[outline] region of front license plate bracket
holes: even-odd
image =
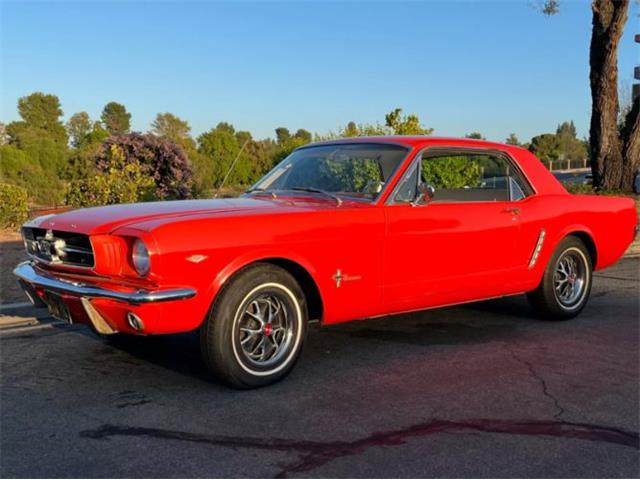
[[[46,291],[44,296],[44,300],[47,306],[49,314],[56,319],[70,324],[73,323],[71,315],[68,307],[61,296],[57,293]]]

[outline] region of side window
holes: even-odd
[[[458,153],[450,155],[429,156],[422,159],[421,168],[421,181],[434,187],[435,192],[432,202],[465,202],[518,200],[526,196],[525,192],[518,173],[505,158],[496,155],[472,153]]]
[[[408,171],[404,173],[403,177],[400,181],[400,185],[395,194],[393,200],[394,203],[411,203],[416,198],[417,186],[418,163],[415,162],[410,166]]]

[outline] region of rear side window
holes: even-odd
[[[472,153],[458,153],[426,156],[421,159],[421,181],[434,187],[435,193],[432,202],[467,202],[490,201],[515,201],[526,197],[526,187],[523,182],[520,174],[507,159],[500,155]]]

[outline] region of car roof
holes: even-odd
[[[443,137],[439,137],[420,135],[389,135],[387,136],[368,136],[341,138],[310,143],[303,146],[302,148],[313,146],[340,144],[377,143],[389,143],[412,147],[422,147],[428,145],[457,146],[464,147],[494,148],[503,149],[506,147],[513,147],[515,146],[483,140],[465,138]]]
[[[475,139],[427,136],[423,135],[390,135],[386,136],[353,137],[310,143],[299,148],[302,149],[314,146],[331,145],[360,144],[366,143],[373,144],[392,144],[404,146],[415,150],[430,146],[436,146],[456,148],[457,147],[474,149],[496,150],[508,153],[516,162],[537,194],[558,195],[567,195],[567,192],[559,181],[552,175],[544,164],[533,154],[523,147]]]

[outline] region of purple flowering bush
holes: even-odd
[[[108,172],[111,166],[111,147],[116,146],[123,152],[125,164],[139,164],[142,173],[152,178],[155,185],[154,198],[162,200],[185,199],[191,196],[193,176],[192,166],[190,161],[180,146],[166,139],[157,137],[151,134],[131,133],[109,137],[102,145],[101,151],[96,161],[96,166],[99,172]]]

